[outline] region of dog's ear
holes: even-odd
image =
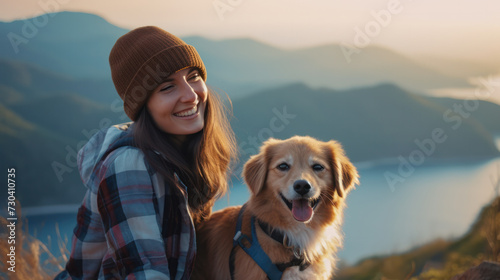
[[[263,187],[266,179],[267,171],[267,165],[265,157],[262,151],[258,154],[253,156],[245,163],[242,176],[250,189],[254,195],[257,195]]]
[[[334,186],[337,192],[340,197],[345,197],[348,192],[357,185],[359,185],[359,176],[357,171],[354,165],[353,165],[345,154],[341,144],[335,141],[329,141],[328,144],[330,159],[332,174],[333,179],[334,177]]]
[[[273,138],[269,138],[261,146],[259,154],[252,156],[245,164],[243,170],[242,176],[250,189],[252,191],[253,195],[257,195],[262,189],[266,183],[268,167],[270,161],[273,154],[273,146],[280,141]]]

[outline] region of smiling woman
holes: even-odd
[[[196,253],[195,230],[198,224],[209,216],[216,198],[226,192],[229,165],[235,153],[234,136],[223,110],[223,106],[216,93],[208,90],[206,83],[206,69],[195,48],[173,35],[157,27],[147,26],[133,30],[119,38],[111,51],[109,59],[113,81],[117,91],[124,102],[124,110],[133,122],[113,126],[94,135],[78,154],[79,171],[88,191],[78,212],[77,224],[74,230],[71,256],[64,269],[55,279],[190,279]]]
[[[180,137],[198,132],[204,127],[204,113],[207,99],[208,91],[207,87],[196,68],[188,68],[172,74],[167,81],[158,86],[151,95],[147,104],[147,108],[149,111],[158,127],[165,132]]]

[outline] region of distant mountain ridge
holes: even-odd
[[[105,104],[110,104],[114,101],[120,99],[116,91],[112,82],[108,79],[79,79],[73,78],[53,72],[30,63],[7,59],[0,58],[0,78],[2,90],[2,94],[0,94],[0,101],[4,104],[10,104],[38,97],[49,96],[59,92],[72,92],[95,102]]]
[[[61,12],[41,15],[34,18],[4,23],[0,23],[0,35],[8,40],[0,40],[0,58],[14,59],[34,64],[64,76],[75,78],[109,79],[109,67],[108,60],[109,52],[119,36],[125,34],[128,30],[114,26],[102,18],[93,14],[74,12]],[[34,23],[36,22],[46,23],[38,27]]]
[[[382,83],[394,83],[404,88],[419,91],[432,88],[468,86],[467,80],[441,73],[390,50],[374,46],[366,47],[349,63],[344,56],[339,45],[334,44],[296,50],[284,50],[250,39],[229,39],[216,41],[197,36],[183,38],[186,42],[195,46],[206,64],[208,71],[209,84],[221,89],[233,97],[241,96],[273,86],[283,85],[298,81],[314,87],[326,87],[340,89],[355,87],[371,86]],[[110,72],[108,64],[109,52],[118,37],[125,34],[128,30],[114,26],[96,15],[76,12],[61,12],[50,15],[46,25],[37,29],[37,33],[25,43],[19,44],[19,53],[15,53],[9,40],[0,41],[0,58],[24,61],[72,78],[85,79],[104,79],[110,84]],[[23,26],[35,19],[29,19],[25,21],[15,21],[7,23],[0,23],[0,35],[7,39],[10,32],[22,36]],[[35,18],[41,22],[45,14]]]
[[[435,98],[412,94],[394,85],[384,84],[373,87],[339,91],[327,89],[312,89],[302,84],[293,84],[287,86],[268,90],[234,101],[235,122],[233,126],[240,139],[240,143],[245,143],[243,155],[248,155],[257,150],[255,145],[250,144],[252,139],[270,136],[285,138],[295,135],[312,135],[323,140],[336,139],[342,143],[351,159],[359,161],[403,156],[407,157],[412,151],[420,149],[415,142],[430,138],[434,129],[439,128],[446,134],[447,139],[444,145],[438,145],[429,157],[436,158],[478,156],[498,156],[498,150],[493,142],[491,133],[500,131],[500,123],[489,121],[500,119],[500,106],[488,102],[478,101],[481,110],[471,113],[470,118],[463,118],[453,111],[455,103],[460,104],[461,100]],[[284,122],[276,122],[283,126],[272,129],[272,120],[277,116],[276,111],[282,115],[286,113],[291,116]],[[461,124],[454,130],[459,120]],[[481,123],[488,123],[487,127]]]

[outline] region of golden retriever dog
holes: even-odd
[[[252,194],[243,211],[241,206],[229,207],[213,213],[209,219],[198,227],[197,236],[197,257],[192,279],[252,279],[330,279],[334,273],[337,249],[342,246],[342,235],[340,229],[346,195],[359,181],[356,169],[346,156],[340,144],[336,141],[322,142],[310,137],[295,136],[286,140],[271,139],[263,143],[259,154],[252,156],[244,166],[243,177]],[[243,248],[251,248],[255,242],[267,256],[259,259],[267,260],[262,267]],[[237,232],[237,225],[240,216],[241,231]],[[270,268],[271,272],[266,273],[264,269]],[[275,274],[278,269],[282,274]]]

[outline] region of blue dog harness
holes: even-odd
[[[285,269],[292,266],[300,266],[300,270],[302,271],[307,268],[310,264],[305,262],[303,258],[299,258],[295,255],[293,260],[287,263],[274,264],[261,247],[257,237],[255,226],[256,220],[255,216],[251,216],[251,238],[241,232],[242,226],[243,214],[246,204],[242,206],[242,207],[239,213],[236,228],[236,233],[233,239],[233,247],[230,256],[230,269],[231,279],[234,279],[234,267],[235,251],[238,246],[242,248],[258,265],[267,275],[268,279],[273,280],[280,280]],[[284,235],[273,232],[271,235],[270,226],[262,222],[258,221],[259,225],[261,226],[262,230],[276,241],[283,244]],[[245,240],[250,246],[249,248],[244,244]]]

